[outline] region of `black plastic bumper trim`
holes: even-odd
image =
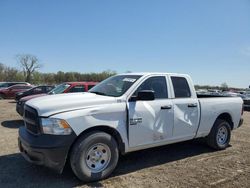
[[[43,134],[39,135],[34,135],[28,132],[25,128],[26,127],[22,127],[20,128],[19,129],[19,134],[18,143],[19,149],[24,158],[29,162],[34,164],[41,165],[48,167],[60,173],[62,173],[67,157],[70,147],[76,138],[77,137],[74,132],[70,135],[47,135]]]

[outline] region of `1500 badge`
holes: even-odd
[[[129,120],[129,124],[132,125],[137,125],[138,123],[142,123],[142,118],[130,118]]]

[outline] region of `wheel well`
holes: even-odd
[[[234,123],[233,123],[231,115],[228,113],[222,113],[224,114],[220,114],[217,118],[216,120],[219,119],[227,121],[230,125],[232,131],[234,127]]]
[[[125,152],[125,145],[118,131],[113,128],[112,128],[108,126],[94,126],[96,127],[92,127],[85,130],[79,135],[78,135],[77,139],[73,142],[70,149],[72,148],[72,147],[79,138],[83,135],[90,132],[95,131],[102,131],[108,134],[109,134],[114,137],[118,145],[119,152],[122,154],[126,153]]]

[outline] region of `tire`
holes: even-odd
[[[95,131],[87,134],[79,138],[79,139],[74,145],[71,152],[70,157],[70,161],[71,167],[76,176],[81,180],[85,182],[90,182],[100,180],[108,177],[112,173],[116,166],[118,162],[119,157],[119,153],[117,143],[115,139],[110,135],[104,132]]]
[[[230,141],[231,135],[231,129],[230,125],[227,121],[219,119],[218,118],[215,122],[213,127],[207,138],[207,144],[214,149],[218,150],[222,150],[228,147]]]

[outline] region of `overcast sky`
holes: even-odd
[[[0,62],[10,66],[17,66],[15,55],[24,53],[35,54],[43,65],[42,72],[72,71],[87,72],[98,72],[109,69],[121,73],[127,71],[141,72],[145,71],[186,73],[191,75],[196,84],[202,84],[219,85],[224,82],[231,86],[240,87],[248,87],[250,83],[250,0],[111,0],[78,0],[71,1],[55,0],[31,1],[23,0],[0,0]]]

